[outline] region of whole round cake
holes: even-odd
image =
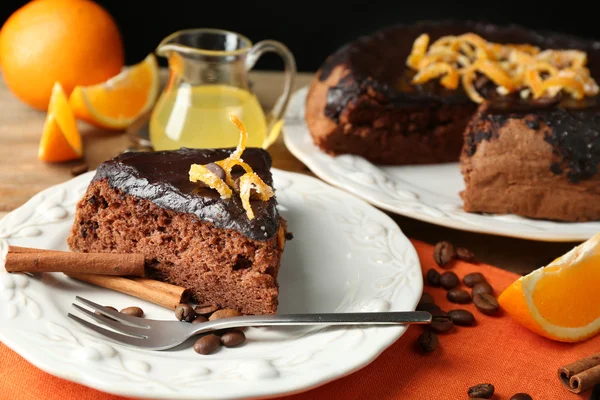
[[[328,57],[315,75],[307,96],[305,118],[314,143],[323,151],[331,155],[354,154],[380,165],[428,164],[460,161],[466,188],[461,194],[466,212],[509,213],[535,218],[569,221],[600,220],[600,128],[597,78],[600,78],[600,43],[557,33],[538,32],[518,26],[499,26],[485,23],[448,21],[424,21],[415,24],[391,26],[347,44]]]

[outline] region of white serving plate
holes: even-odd
[[[284,137],[285,144],[292,154],[305,164],[313,173],[325,181],[356,195],[382,209],[419,220],[455,229],[510,237],[553,242],[585,241],[600,231],[600,222],[571,223],[529,219],[513,215],[495,215],[464,212],[459,194],[465,187],[458,163],[448,163],[432,165],[398,166],[377,166],[359,156],[349,155],[331,156],[323,152],[314,144],[305,121],[305,102],[308,88],[304,87],[296,92],[292,97],[285,120]]]
[[[148,318],[175,319],[171,311],[126,295],[78,282],[56,273],[33,276],[6,273],[3,268],[7,246],[12,245],[61,250],[67,250],[66,239],[72,223],[75,204],[83,194],[94,172],[89,173],[45,190],[0,221],[0,340],[36,366],[54,375],[110,393],[140,398],[188,399],[222,399],[268,397],[304,391],[353,372],[369,363],[404,333],[406,326],[377,327],[299,328],[250,328],[247,332],[248,341],[240,348],[221,350],[207,357],[196,354],[191,347],[193,340],[171,351],[154,352],[125,347],[95,335],[66,317],[75,296],[79,295],[99,303],[120,308],[136,304],[144,309]],[[397,225],[386,215],[359,199],[313,178],[298,174],[274,170],[274,182],[281,211],[295,237],[286,246],[279,276],[280,288],[280,313],[352,311],[414,310],[422,293],[422,275],[416,251]]]

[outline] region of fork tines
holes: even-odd
[[[146,321],[142,318],[126,315],[110,309],[78,296],[75,299],[97,312],[93,312],[74,303],[72,304],[74,308],[88,317],[112,329],[113,330],[106,329],[91,323],[75,315],[68,313],[68,317],[90,329],[102,335],[117,341],[134,345],[138,342],[147,339],[147,334],[150,327],[143,322]]]

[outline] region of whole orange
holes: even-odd
[[[124,64],[124,52],[122,40],[119,30],[112,16],[102,7],[90,0],[36,0],[28,3],[13,13],[3,25],[0,37],[0,57],[4,79],[11,92],[25,103],[40,110],[47,110],[48,104],[54,83],[59,81],[68,97],[75,86],[80,85],[85,86],[100,83],[119,73]]]

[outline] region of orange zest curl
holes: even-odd
[[[234,115],[230,115],[230,121],[239,129],[240,133],[240,140],[236,149],[228,158],[233,159],[241,160],[241,157],[246,147],[247,137],[247,131],[244,125],[238,117]]]
[[[253,171],[251,167],[246,163],[239,159],[233,158],[231,156],[223,160],[215,162],[225,171],[226,177],[225,181],[228,185],[233,187],[235,183],[233,178],[231,174],[233,167],[238,166],[242,167],[246,173],[252,173]]]
[[[413,80],[413,83],[425,83],[431,79],[443,76],[441,80],[442,85],[448,88],[455,89],[459,86],[459,74],[448,62],[437,62],[429,65],[417,73]]]
[[[411,53],[407,61],[408,66],[414,69],[417,69],[425,54],[429,43],[429,36],[425,34],[422,34],[414,41]]]
[[[523,99],[531,95],[535,99],[545,96],[553,97],[564,91],[576,99],[598,94],[600,90],[586,65],[588,60],[587,54],[579,50],[541,50],[537,47],[527,44],[502,44],[489,42],[474,33],[467,33],[456,36],[443,36],[430,44],[430,36],[424,33],[414,41],[411,53],[406,60],[406,65],[417,72],[412,80],[412,84],[423,84],[434,79],[440,79],[440,85],[451,90],[457,89],[460,83],[471,100],[479,104],[485,100],[473,85],[478,74],[483,75],[497,86],[497,92],[502,95],[518,92]]]
[[[235,188],[235,181],[232,176],[231,172],[235,166],[239,166],[244,170],[244,174],[239,178],[239,196],[248,218],[250,220],[255,217],[250,201],[255,192],[258,198],[263,201],[267,201],[275,195],[273,189],[264,182],[241,157],[246,148],[247,132],[242,122],[236,116],[231,115],[229,120],[237,126],[240,131],[240,140],[236,150],[231,153],[229,157],[216,162],[225,172],[225,181],[209,170],[205,165],[192,164],[190,168],[189,174],[191,182],[202,182],[211,188],[218,191],[222,199],[228,199],[232,198]]]
[[[251,172],[243,175],[240,179],[239,189],[240,191],[240,196],[243,206],[247,213],[248,219],[254,219],[254,214],[250,202],[252,191],[254,189],[262,201],[268,201],[274,194],[272,188],[265,184],[259,176],[253,172]]]
[[[217,190],[223,199],[228,199],[232,197],[232,191],[230,187],[219,177],[203,165],[193,164],[190,168],[189,174],[191,182],[196,182],[201,181],[213,189]]]

